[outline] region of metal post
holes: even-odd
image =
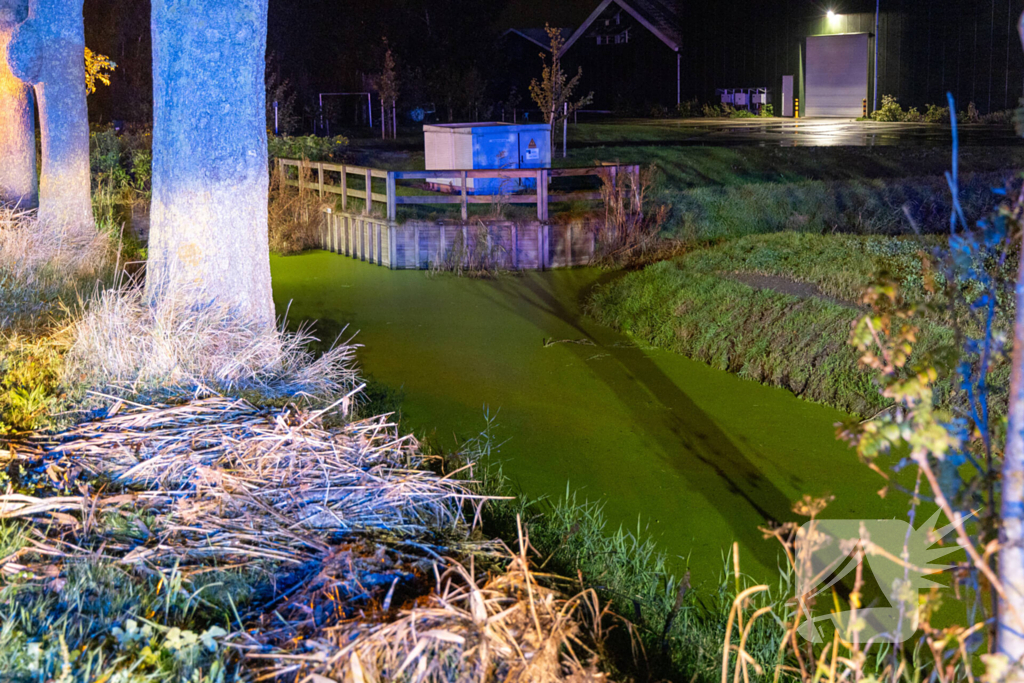
[[[681,56],[677,49],[677,107],[681,102]]]
[[[372,97],[371,93],[367,93],[368,102],[367,106],[368,114],[369,127],[373,128],[372,109]]]
[[[279,126],[278,101],[275,100],[273,103],[274,115],[274,134],[275,136],[279,135]]]
[[[874,45],[874,74],[873,97],[873,104],[872,111],[876,111],[878,107],[878,66],[879,44],[879,20],[880,0],[876,0],[875,26]]]

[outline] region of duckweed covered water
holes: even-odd
[[[664,351],[639,348],[627,338],[584,317],[580,306],[590,286],[616,275],[594,269],[566,270],[478,280],[413,271],[392,271],[326,252],[314,252],[292,257],[271,257],[275,298],[279,316],[290,303],[289,320],[316,319],[321,337],[333,338],[345,324],[358,334],[360,364],[375,379],[404,390],[403,415],[415,430],[449,445],[483,430],[485,408],[496,414],[504,469],[529,495],[563,495],[568,485],[588,498],[602,500],[611,523],[645,527],[669,554],[688,562],[695,579],[716,580],[731,542],[740,541],[743,571],[766,577],[783,561],[775,540],[764,540],[758,528],[768,520],[796,520],[790,506],[804,495],[835,494],[828,517],[886,518],[906,515],[905,497],[878,498],[881,480],[860,463],[846,445],[836,441],[834,426],[845,414]],[[545,346],[545,340],[568,340]]]

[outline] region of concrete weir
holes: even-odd
[[[319,237],[321,247],[326,250],[392,269],[442,269],[492,267],[514,270],[539,270],[592,264],[596,247],[596,226],[587,220],[558,224],[536,221],[479,220],[472,223],[452,222],[407,221],[401,224],[380,217],[324,209],[321,214]]]

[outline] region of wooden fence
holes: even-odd
[[[323,162],[313,162],[290,159],[277,159],[277,169],[282,185],[314,189],[322,196],[333,193],[341,196],[341,211],[348,211],[348,199],[353,198],[364,200],[363,215],[372,215],[374,202],[384,204],[387,221],[397,221],[397,206],[402,205],[460,204],[462,219],[468,221],[468,205],[476,203],[517,203],[536,204],[538,222],[549,221],[549,206],[553,202],[602,200],[601,191],[549,193],[551,180],[555,178],[593,176],[614,182],[619,174],[628,173],[636,180],[639,175],[639,165],[606,165],[584,168],[467,170],[395,171]],[[534,180],[534,190],[473,196],[469,192],[470,179],[496,179],[502,181]],[[398,194],[399,181],[456,180],[457,181],[457,193],[435,192],[431,194],[414,195]],[[374,192],[373,179],[383,180],[384,192]],[[351,188],[349,178],[355,176],[364,189]],[[289,166],[298,170],[294,180],[288,171]],[[304,177],[308,174],[312,177],[308,184]]]
[[[496,220],[482,220],[475,223],[438,223],[412,220],[400,225],[382,218],[323,208],[319,235],[320,247],[326,250],[392,269],[451,269],[457,265],[467,268],[497,268],[513,270],[540,270],[593,263],[596,249],[596,226],[583,221],[550,225],[538,221],[520,222]]]

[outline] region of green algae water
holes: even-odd
[[[792,503],[805,495],[835,495],[828,517],[888,518],[906,515],[906,500],[895,495],[883,500],[876,493],[882,484],[834,434],[843,413],[664,351],[638,348],[629,339],[584,317],[581,304],[590,288],[611,274],[595,269],[563,270],[487,279],[460,278],[417,271],[392,271],[327,252],[271,258],[278,316],[290,305],[289,321],[318,320],[318,334],[331,340],[346,324],[362,347],[357,355],[364,372],[404,393],[403,416],[414,430],[449,446],[484,429],[486,410],[495,415],[503,469],[531,496],[563,496],[567,485],[589,499],[602,501],[611,524],[645,528],[680,568],[687,561],[695,580],[715,580],[722,573],[724,555],[733,541],[740,542],[742,570],[756,577],[769,577],[784,560],[775,540],[765,540],[758,528],[769,520],[793,520]]]

